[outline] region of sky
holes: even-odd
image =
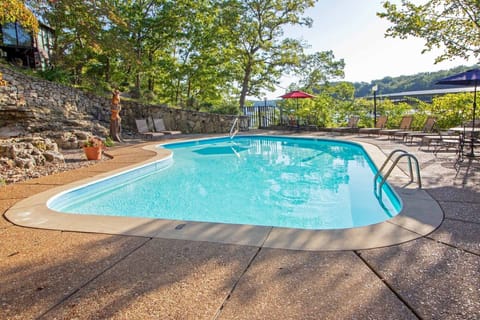
[[[354,82],[369,82],[389,76],[411,75],[422,72],[430,72],[449,69],[461,65],[475,65],[475,60],[466,61],[461,59],[434,64],[434,60],[440,51],[437,51],[421,54],[425,41],[417,38],[409,38],[405,40],[396,38],[385,38],[384,34],[390,24],[388,20],[377,17],[376,13],[383,10],[382,4],[383,0],[319,0],[315,6],[306,11],[305,15],[313,19],[313,28],[301,27],[285,27],[285,36],[306,41],[311,46],[308,50],[309,53],[332,50],[336,59],[345,59],[345,76],[344,80]],[[286,87],[292,82],[296,82],[295,78],[283,77],[279,88],[274,92],[266,93],[268,99],[273,99],[286,92],[280,87]],[[390,2],[401,3],[394,0]]]

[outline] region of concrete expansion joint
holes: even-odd
[[[264,245],[270,234],[273,228],[271,227],[270,227],[262,242],[257,248],[257,249],[245,268],[239,277],[232,286],[231,290],[230,290],[220,306],[212,319],[215,320],[216,318],[217,320],[220,315],[226,304],[229,300],[236,288],[240,281],[249,269],[260,252],[264,247]]]
[[[388,220],[384,222],[393,225],[397,227],[413,233],[417,235],[418,235],[418,238],[425,237],[425,235],[416,231],[412,229],[401,225],[396,223],[389,220]],[[438,227],[431,231],[432,234],[435,230],[439,229],[438,228],[441,224]],[[407,241],[405,242],[407,242],[415,240],[416,239],[411,239]]]
[[[234,292],[237,286],[250,268],[253,263],[253,262],[259,254],[262,249],[262,246],[257,248],[257,249],[242,272],[229,291],[219,307],[212,318],[212,320],[217,320],[225,306],[230,299]]]
[[[66,295],[56,303],[55,303],[49,308],[40,315],[39,315],[37,319],[49,319],[48,314],[56,308],[68,300],[74,295],[82,289],[86,287],[108,271],[112,269],[130,256],[144,246],[154,238],[147,238],[146,240],[119,259],[111,264],[89,279],[87,279],[84,283],[80,285],[71,292]]]
[[[401,294],[396,291],[388,282],[383,276],[374,269],[372,265],[370,265],[366,259],[364,259],[360,252],[357,250],[353,250],[354,254],[365,264],[370,271],[374,273],[377,278],[401,301],[417,318],[418,319],[422,319],[422,318],[408,302],[407,300],[403,298]]]
[[[425,236],[424,238],[432,241],[439,244],[447,246],[451,248],[459,250],[465,253],[471,254],[476,256],[480,258],[480,254],[469,250],[464,248],[459,247],[452,244],[447,243],[430,237],[429,236]]]

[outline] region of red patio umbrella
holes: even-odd
[[[312,98],[316,97],[315,96],[299,90],[297,90],[285,94],[281,96],[280,97],[284,99],[295,99],[296,101],[296,110],[298,110],[298,99]],[[298,122],[298,118],[297,120],[297,130],[299,126]]]
[[[297,90],[285,94],[281,96],[280,97],[284,99],[296,99],[296,106],[298,110],[298,99],[312,98],[316,97],[315,96],[299,90]]]

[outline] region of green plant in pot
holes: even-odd
[[[99,138],[95,137],[89,137],[84,143],[83,149],[86,156],[88,160],[100,160],[102,155],[102,151],[105,149],[105,145],[103,141]]]

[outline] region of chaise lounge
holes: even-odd
[[[399,128],[395,129],[384,129],[379,131],[379,133],[383,135],[387,135],[390,140],[390,137],[394,137],[395,133],[397,132],[409,130],[412,124],[413,120],[413,116],[409,115],[411,116],[404,116],[401,121]]]
[[[332,128],[332,132],[337,132],[344,133],[344,132],[348,133],[352,133],[358,130],[357,123],[358,125],[359,117],[357,116],[353,116],[349,118],[349,119],[346,127],[342,127]]]
[[[138,133],[144,138],[148,139],[152,139],[164,136],[164,133],[151,131],[148,126],[146,119],[136,119],[135,121]]]
[[[395,133],[394,136],[397,137],[397,136],[402,137],[402,139],[406,142],[410,141],[410,144],[413,140],[413,138],[423,138],[424,136],[433,135],[433,131],[436,123],[436,117],[430,116],[428,116],[422,128],[422,130],[418,131],[400,131]]]
[[[367,135],[374,134],[379,134],[380,130],[384,129],[386,123],[388,118],[387,116],[383,115],[384,116],[379,116],[376,122],[376,123],[375,127],[369,128],[360,128],[359,131],[360,134],[369,134]]]
[[[181,131],[169,130],[166,129],[165,124],[163,118],[156,118],[158,119],[153,119],[154,126],[155,128],[155,132],[160,133],[162,133],[166,135],[175,135],[183,133]]]

